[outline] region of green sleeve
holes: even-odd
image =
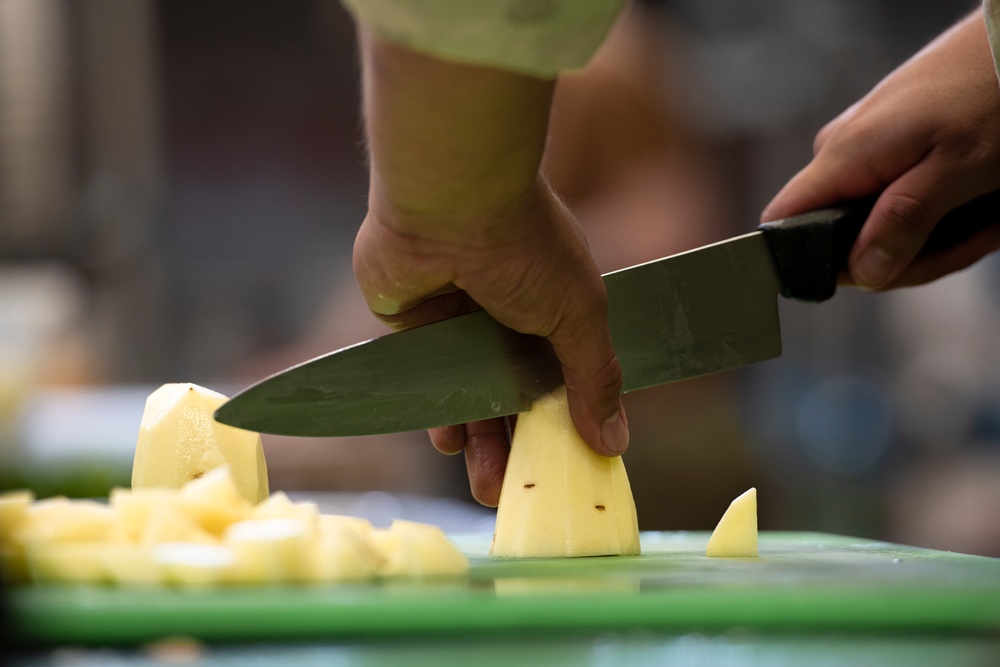
[[[361,22],[385,39],[443,59],[513,71],[540,78],[555,78],[561,70],[582,68],[601,44],[626,0],[341,0],[347,9]]]
[[[1000,0],[983,0],[983,10],[986,27],[994,62],[995,68],[1000,76]]]

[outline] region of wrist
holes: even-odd
[[[441,60],[380,39],[368,31],[362,31],[362,51],[365,65],[364,96],[370,154],[370,208],[400,232],[448,237],[496,233],[492,228],[531,206],[545,186],[538,175],[547,133],[548,115],[554,83],[508,72]]]
[[[539,174],[535,179],[520,191],[511,190],[506,198],[492,197],[487,199],[445,203],[431,207],[407,207],[392,199],[373,177],[369,194],[369,213],[384,227],[396,236],[421,238],[430,241],[451,243],[475,249],[490,247],[508,243],[522,236],[550,207],[555,196],[548,184]]]

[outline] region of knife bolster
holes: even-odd
[[[849,253],[876,201],[877,197],[869,197],[845,203],[841,205],[763,224],[758,227],[765,235],[779,273],[782,285],[781,294],[787,298],[815,302],[824,301],[834,295],[839,272],[846,268]],[[1000,190],[995,190],[968,201],[945,214],[929,235],[919,254],[923,256],[946,251],[968,240],[991,225],[1000,224]]]
[[[850,250],[874,203],[874,199],[866,199],[839,206],[813,211],[805,214],[763,224],[758,227],[765,235],[781,280],[781,293],[784,297],[809,302],[820,302],[831,298],[835,293],[839,272],[845,268]]]

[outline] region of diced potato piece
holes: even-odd
[[[356,525],[351,525],[346,522],[327,522],[322,527],[315,543],[315,558],[312,570],[312,581],[320,583],[359,581],[370,579],[374,577],[383,561],[382,555],[376,548],[368,534],[361,533]]]
[[[23,545],[14,539],[15,533],[27,518],[34,498],[34,493],[26,490],[8,492],[0,495],[0,570],[10,582],[25,582],[30,580],[30,573],[25,559]]]
[[[193,519],[172,504],[162,504],[153,506],[137,542],[139,545],[146,546],[170,542],[185,542],[199,544],[218,544],[219,540],[213,535],[205,530]]]
[[[179,488],[190,480],[196,479],[222,465],[230,466],[235,485],[241,495],[254,504],[268,496],[268,484],[264,454],[259,434],[222,424],[214,420],[214,411],[228,399],[224,395],[190,383],[164,384],[147,398],[136,446],[132,478],[132,488],[166,487]]]
[[[382,558],[376,572],[381,576],[400,576],[405,574],[408,569],[405,562],[406,556],[403,546],[403,539],[401,535],[386,528],[377,528],[372,531],[370,540]]]
[[[706,557],[758,557],[757,501],[755,487],[750,489],[734,499],[720,520],[709,540],[706,549]]]
[[[374,530],[372,536],[373,540],[385,559],[379,570],[379,574],[386,576],[418,576],[461,575],[469,570],[469,561],[447,537],[443,530],[436,526],[410,521],[394,520],[388,529]]]
[[[109,540],[116,522],[116,512],[106,505],[92,501],[73,501],[63,498],[56,498],[37,502],[29,508],[26,516],[15,530],[12,537],[13,541],[25,544],[56,542],[89,542]]]
[[[153,547],[154,560],[161,570],[164,582],[184,587],[198,587],[211,586],[224,583],[230,579],[234,563],[233,553],[225,546],[215,545],[181,543],[164,543]]]
[[[313,577],[314,557],[314,531],[307,521],[296,518],[286,519],[257,519],[241,521],[230,525],[225,532],[223,541],[235,558],[230,581],[238,583],[274,583],[307,581]]]
[[[296,519],[301,521],[309,528],[311,536],[315,536],[319,528],[319,511],[317,503],[311,501],[297,502],[292,502],[284,492],[278,491],[272,495],[266,500],[256,506],[249,515],[248,519]]]
[[[5,571],[15,579],[22,579],[27,575],[32,581],[47,582],[101,582],[104,571],[100,556],[107,544],[117,544],[113,541],[116,513],[111,507],[92,501],[73,501],[60,497],[38,501],[29,507],[25,516],[15,529],[8,544],[9,551],[5,556]]]
[[[216,535],[221,535],[229,524],[245,519],[251,514],[253,507],[240,493],[234,483],[228,466],[222,466],[212,470],[200,478],[189,482],[182,487],[178,496],[178,506],[207,531]]]
[[[324,515],[320,514],[316,547],[316,564],[314,570],[315,582],[336,582],[366,580],[377,574],[385,559],[373,540],[373,526],[368,520],[360,517],[341,515]]]
[[[104,558],[108,548],[115,548],[119,546],[97,541],[92,542],[50,541],[48,542],[29,542],[25,548],[25,557],[33,581],[41,583],[51,582],[66,583],[99,583],[105,579],[105,567]]]
[[[10,541],[12,533],[16,528],[27,516],[29,508],[35,499],[33,492],[26,490],[19,490],[0,494],[0,545],[6,544]]]
[[[29,544],[26,549],[26,559],[32,580],[36,582],[67,583],[119,583],[151,585],[161,583],[161,574],[150,549],[127,544],[97,541],[93,542],[58,542]]]
[[[156,561],[152,546],[125,545],[112,545],[104,554],[102,558],[105,580],[115,584],[138,585],[152,586],[163,583],[163,574],[160,566]]]
[[[361,517],[357,517],[344,515],[333,515],[321,514],[319,517],[319,528],[321,533],[328,530],[333,531],[338,531],[345,528],[350,530],[361,536],[366,537],[370,536],[373,529],[372,524],[368,520]]]
[[[120,532],[124,538],[133,543],[139,543],[147,529],[151,514],[159,507],[168,506],[177,507],[177,490],[158,487],[155,488],[135,489],[115,488],[111,490],[109,497],[109,504],[117,513]]]
[[[502,487],[491,555],[510,557],[553,557],[639,554],[640,546],[636,510],[622,457],[604,457],[591,450],[577,432],[570,417],[566,389],[562,388],[538,399],[527,413],[519,414]]]
[[[24,504],[25,495],[17,496],[9,515],[21,515],[7,543],[0,546],[0,563],[8,577],[21,581],[139,585],[207,586],[228,584],[327,583],[369,580],[381,574],[389,576],[424,576],[461,574],[468,570],[468,561],[436,526],[398,520],[387,530],[377,532],[365,518],[320,514],[315,502],[293,502],[281,491],[255,507],[244,499],[230,479],[227,466],[221,466],[180,488],[113,489],[108,504],[55,498]]]

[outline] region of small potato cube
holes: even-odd
[[[17,583],[30,581],[30,572],[25,559],[23,545],[15,539],[15,535],[29,515],[29,510],[34,500],[33,492],[22,490],[0,494],[0,571],[9,581]]]
[[[374,577],[383,563],[383,557],[368,535],[361,534],[355,525],[351,525],[347,522],[326,522],[317,539],[315,549],[315,560],[312,573],[312,582],[329,583],[367,580]]]
[[[375,530],[372,535],[376,545],[382,553],[385,560],[379,572],[382,576],[440,576],[465,574],[469,568],[469,561],[447,537],[443,530],[436,526],[410,521],[394,520],[389,529]]]
[[[339,533],[340,530],[345,528],[350,530],[363,537],[369,537],[373,531],[373,527],[369,520],[360,517],[341,515],[333,515],[321,514],[319,517],[319,527],[320,533],[327,531],[333,531]]]
[[[91,501],[69,501],[65,497],[37,502],[29,508],[26,515],[14,532],[13,540],[22,544],[61,542],[84,542],[103,541],[109,539],[112,535],[117,516],[115,510],[103,504]]]
[[[29,508],[34,500],[34,495],[31,491],[21,490],[0,494],[0,545],[6,544],[10,541],[12,533],[27,516]]]
[[[152,586],[164,583],[161,568],[155,559],[153,549],[147,546],[140,546],[129,544],[114,545],[103,554],[104,575],[105,579],[112,583],[123,585],[135,585]]]
[[[52,542],[29,543],[25,549],[25,558],[33,581],[39,583],[99,583],[105,580],[104,556],[109,548],[109,544],[102,542]]]
[[[180,490],[178,498],[178,506],[206,530],[215,535],[221,535],[229,524],[248,518],[254,506],[242,496],[232,480],[228,466],[222,466],[212,470],[201,477],[185,484]]]
[[[137,543],[143,546],[149,546],[169,542],[186,542],[200,544],[218,544],[218,539],[213,535],[205,530],[192,518],[174,506],[169,504],[153,506]]]
[[[292,502],[284,492],[278,491],[271,495],[253,509],[248,518],[252,520],[263,519],[294,519],[302,521],[309,528],[311,535],[315,535],[319,529],[319,514],[318,505],[313,501],[297,502]]]
[[[109,498],[109,505],[116,510],[118,515],[119,529],[124,538],[133,543],[138,543],[146,531],[150,516],[156,508],[169,505],[177,507],[178,490],[159,487],[142,489],[130,489],[118,488],[112,489]]]
[[[153,549],[153,556],[162,573],[164,582],[184,587],[199,587],[212,586],[226,582],[229,578],[234,564],[234,558],[232,553],[226,546],[197,544],[179,542],[158,544]]]
[[[263,583],[300,582],[311,580],[315,554],[314,550],[315,542],[313,528],[303,519],[258,519],[241,521],[230,525],[223,536],[223,542],[231,551],[235,559],[231,580],[237,583]]]

